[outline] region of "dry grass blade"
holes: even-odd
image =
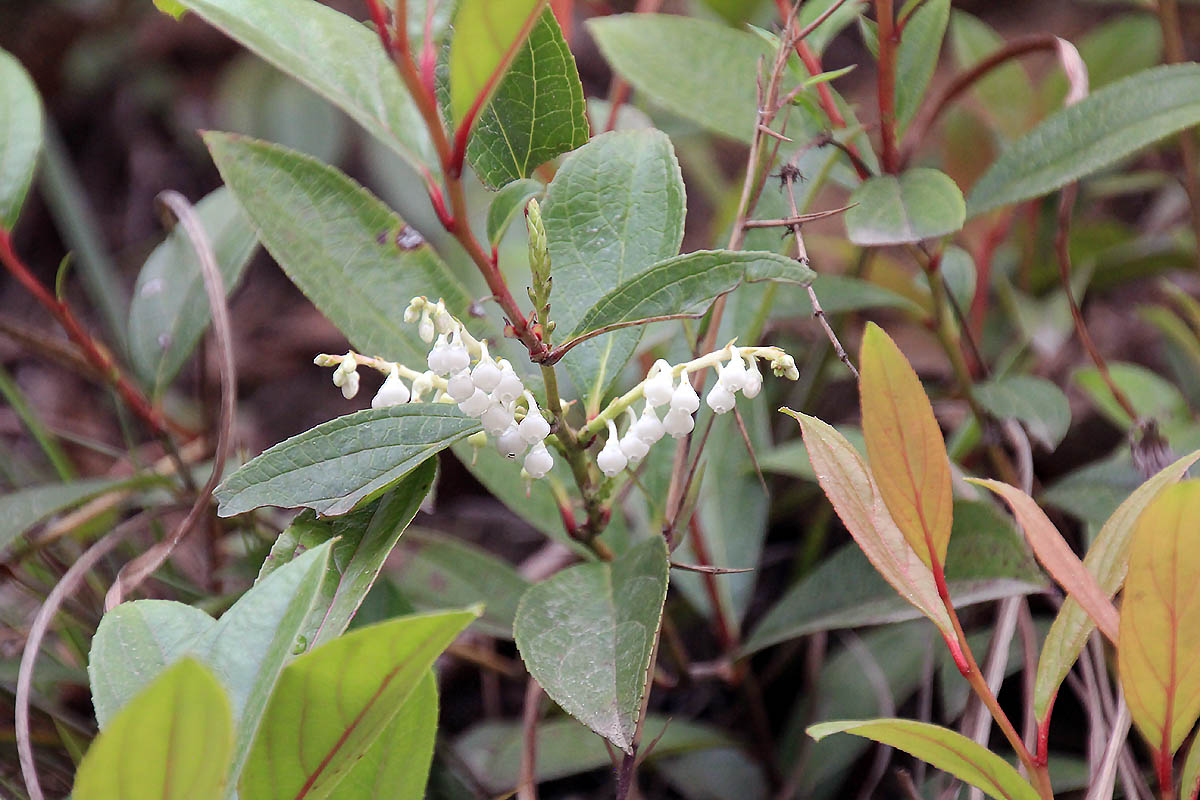
[[[220,413],[211,473],[183,521],[163,540],[123,567],[105,598],[106,611],[119,604],[123,598],[161,565],[179,543],[195,526],[209,506],[213,492],[219,483],[229,456],[235,411],[236,368],[233,353],[231,327],[223,282],[210,242],[191,204],[179,192],[167,191],[159,195],[159,200],[175,217],[182,226],[197,255],[211,312],[213,334],[218,355],[221,390]]]

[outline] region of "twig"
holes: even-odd
[[[839,208],[807,214],[795,214],[787,218],[760,220],[748,220],[743,224],[745,228],[749,229],[779,227],[793,228],[803,223],[817,220],[837,215],[843,213],[857,205],[857,202]]]
[[[900,166],[895,127],[895,89],[896,53],[900,36],[895,24],[892,0],[875,0],[876,20],[878,28],[878,70],[877,93],[882,151],[882,164],[884,171],[893,174],[899,171]]]
[[[1098,770],[1093,773],[1085,800],[1105,800],[1113,796],[1118,765],[1131,724],[1131,715],[1122,693],[1118,699],[1116,717]]]
[[[669,565],[673,568],[691,572],[716,575],[729,574],[736,574],[753,572],[755,568],[739,568],[719,567],[700,564],[688,564],[679,562],[672,560]]]
[[[998,692],[1003,681],[1008,660],[1011,643],[1015,632],[1021,597],[1010,597],[1000,600],[988,653],[985,660],[984,671],[986,682],[993,694]],[[986,747],[992,722],[982,702],[978,702],[970,707],[964,717],[962,731],[965,736]],[[972,800],[982,800],[983,794],[977,787],[972,786],[968,796]]]
[[[232,432],[236,411],[236,366],[233,352],[231,328],[222,277],[206,233],[191,204],[178,192],[169,190],[159,194],[158,199],[175,217],[183,228],[198,258],[212,317],[212,327],[218,358],[221,389],[219,422],[215,443],[212,468],[209,478],[196,497],[187,515],[170,535],[124,566],[106,595],[105,608],[110,609],[120,603],[122,598],[162,564],[178,544],[194,527],[208,507],[213,493],[221,478],[230,453]]]
[[[1200,241],[1200,184],[1197,179],[1198,163],[1199,159],[1193,129],[1187,129],[1177,134],[1177,141],[1183,165],[1182,183],[1188,197],[1193,231],[1198,241]],[[1185,62],[1187,58],[1183,40],[1177,0],[1158,0],[1157,7],[1167,64],[1177,64]],[[1197,266],[1200,267],[1200,250],[1197,254]]]
[[[543,366],[550,366],[556,363],[572,349],[583,342],[600,335],[630,327],[641,326],[659,322],[687,319],[698,319],[703,317],[705,312],[661,315],[609,324],[572,338],[560,345],[553,347],[542,362]]]
[[[520,765],[520,775],[517,787],[517,800],[537,800],[536,761],[537,739],[537,725],[540,714],[540,703],[543,689],[531,675],[527,680],[522,719],[523,743]]]

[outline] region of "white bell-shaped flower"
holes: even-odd
[[[651,377],[645,382],[643,390],[645,399],[649,405],[657,407],[666,404],[671,400],[673,389],[673,383],[671,375],[671,367],[667,361],[660,359],[650,368]]]
[[[345,380],[341,385],[341,391],[345,399],[352,399],[358,394],[360,383],[360,378],[357,372],[352,372],[345,376]]]
[[[647,402],[640,417],[634,425],[633,430],[637,437],[650,444],[654,444],[662,438],[665,433],[663,426],[651,404]]]
[[[671,408],[665,416],[662,421],[665,432],[676,438],[680,438],[690,433],[694,428],[695,423],[691,413],[680,409]]]
[[[400,378],[397,370],[393,368],[372,400],[372,408],[381,408],[405,404],[409,402],[411,394],[408,388]]]
[[[603,474],[608,477],[612,477],[618,474],[627,466],[628,458],[622,450],[619,443],[619,438],[614,424],[610,419],[607,423],[609,435],[605,445],[597,457],[597,464]]]
[[[717,381],[709,392],[705,399],[707,404],[715,413],[720,414],[726,413],[734,408],[736,403],[736,398],[733,392],[724,384],[719,381]]]
[[[525,388],[522,382],[508,362],[504,360],[501,364],[501,379],[492,391],[492,400],[503,403],[511,403],[521,396]]]
[[[447,349],[444,355],[446,369],[447,373],[457,373],[470,368],[470,356],[459,331],[455,330],[451,335]]]
[[[533,479],[539,479],[545,476],[552,468],[555,461],[543,442],[538,442],[533,446],[525,457],[523,464],[525,470]]]
[[[631,464],[637,464],[647,455],[650,449],[650,443],[638,437],[635,430],[637,419],[632,408],[626,408],[629,423],[626,432],[621,438],[619,443],[622,451],[628,458]]]
[[[740,354],[736,349],[730,348],[732,353],[731,357],[728,363],[718,368],[718,384],[723,385],[731,394],[744,389],[746,384],[747,374],[745,362]]]
[[[459,403],[459,409],[466,415],[474,418],[478,418],[491,407],[491,401],[488,395],[477,387],[471,397],[464,401]]]
[[[492,436],[498,436],[507,430],[514,420],[510,406],[496,402],[492,400],[487,408],[480,416],[481,423],[485,431]]]
[[[516,423],[511,423],[496,439],[496,448],[505,458],[515,459],[525,451],[527,444],[520,434]]]
[[[756,364],[756,359],[750,357],[742,392],[746,398],[754,398],[760,393],[763,383],[763,377]]]
[[[447,384],[446,392],[456,403],[461,403],[472,397],[476,389],[475,383],[472,379],[471,373],[466,368],[455,373],[448,379]]]
[[[519,430],[522,437],[527,444],[532,445],[542,441],[549,435],[551,428],[550,424],[544,418],[531,393],[527,391],[523,393],[528,405],[528,411],[523,419],[519,424]]]
[[[418,334],[422,341],[427,342],[433,342],[436,332],[436,328],[427,309],[421,313],[420,321],[418,325]]]
[[[680,374],[678,386],[674,389],[670,401],[670,411],[679,411],[691,414],[698,410],[700,406],[700,399],[688,378],[687,373]]]
[[[445,334],[439,334],[436,342],[427,357],[427,362],[429,370],[439,375],[446,375],[451,371],[448,364],[447,355],[450,347],[447,338]]]
[[[471,374],[474,385],[485,392],[492,392],[500,382],[502,377],[502,371],[488,353],[486,342],[481,342],[482,353],[480,359]]]
[[[347,353],[333,373],[332,378],[334,385],[340,388],[345,399],[351,399],[356,396],[359,389],[360,381],[357,371],[357,361],[352,353]]]

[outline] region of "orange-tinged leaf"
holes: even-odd
[[[1093,620],[1102,633],[1112,641],[1117,640],[1118,614],[1108,595],[1100,587],[1095,578],[1071,549],[1057,529],[1034,500],[1021,490],[999,481],[991,480],[967,479],[972,483],[982,486],[1001,496],[1012,509],[1039,561],[1062,587],[1076,600]]]
[[[951,471],[942,434],[919,379],[898,347],[880,327],[870,322],[865,330],[860,357],[860,389],[864,436],[871,470],[882,498],[897,526],[918,556],[928,565],[943,564],[952,526]]]
[[[1187,480],[1164,490],[1143,512],[1134,531],[1122,605],[1118,646],[1119,675],[1134,723],[1163,760],[1171,758],[1200,715],[1200,480]]]
[[[783,412],[794,417],[800,424],[805,445],[819,483],[845,526],[874,567],[899,593],[937,626],[953,650],[957,650],[955,635],[949,615],[939,597],[931,570],[910,546],[892,518],[866,465],[854,447],[835,429],[819,419],[784,408]]]

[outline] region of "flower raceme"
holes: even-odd
[[[412,300],[404,316],[406,323],[417,323],[419,336],[431,345],[423,372],[379,358],[349,352],[344,355],[319,354],[313,361],[319,366],[334,367],[333,381],[347,399],[354,398],[359,386],[358,366],[375,369],[386,376],[371,405],[375,408],[425,401],[456,404],[463,414],[480,420],[483,431],[470,438],[473,444],[481,445],[490,438],[502,456],[514,460],[522,457],[523,473],[532,480],[547,476],[555,462],[546,444],[560,445],[546,416],[509,361],[491,357],[486,341],[476,340],[439,300],[435,304],[420,296]],[[760,393],[763,379],[757,363],[762,358],[777,376],[795,380],[799,375],[792,357],[777,347],[736,347],[732,344],[677,366],[661,359],[654,363],[644,380],[591,419],[580,433],[597,437],[606,432],[608,436],[596,456],[596,467],[610,479],[645,459],[654,445],[668,434],[678,439],[691,433],[702,401],[692,384],[691,373],[715,367],[718,378],[703,401],[715,414],[724,414],[734,409],[738,392],[751,399]],[[623,434],[618,431],[617,422],[623,414],[627,420]],[[643,401],[640,415],[633,408],[638,399]]]

